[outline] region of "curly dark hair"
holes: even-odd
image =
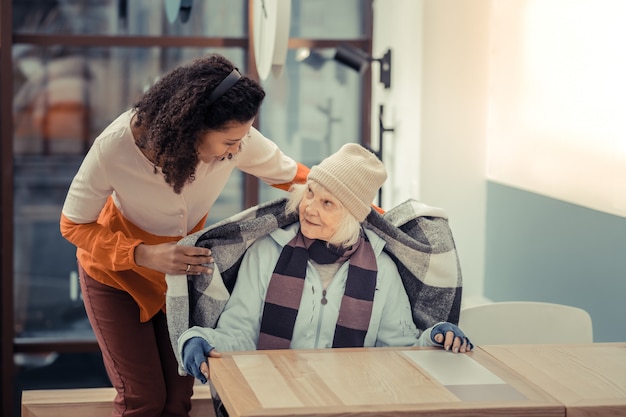
[[[176,193],[180,193],[184,185],[194,180],[196,167],[198,163],[197,149],[201,136],[209,130],[219,130],[226,129],[230,123],[246,123],[255,117],[265,96],[265,92],[257,82],[244,75],[227,91],[212,104],[208,103],[209,95],[235,67],[229,60],[218,54],[211,54],[179,67],[166,74],[148,90],[135,105],[136,117],[135,125],[143,134],[135,141],[141,149],[148,149],[154,152],[157,165],[161,167],[166,182],[173,188]]]

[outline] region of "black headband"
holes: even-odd
[[[233,87],[236,82],[241,78],[241,74],[235,69],[233,69],[230,74],[223,79],[220,83],[211,93],[208,100],[208,104],[211,105],[232,87]]]

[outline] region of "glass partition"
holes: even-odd
[[[174,21],[169,21],[164,0],[13,0],[13,23],[15,32],[21,34],[43,34],[118,35],[149,36],[195,36],[228,38],[247,37],[247,0],[226,0],[194,1],[188,13],[179,13]]]
[[[336,151],[344,144],[350,142],[362,143],[361,132],[361,104],[362,81],[358,73],[333,61],[334,49],[295,49],[288,52],[287,63],[281,78],[264,80],[263,85],[268,93],[260,118],[260,125],[263,133],[277,143],[285,153],[302,163],[310,167]],[[260,200],[265,201],[286,196],[284,192],[262,184],[260,191]]]
[[[16,337],[41,337],[61,335],[65,338],[85,338],[91,334],[79,294],[74,247],[59,234],[59,218],[66,191],[86,152],[97,135],[125,109],[131,106],[138,98],[161,74],[190,59],[212,52],[222,53],[243,68],[244,50],[231,48],[226,50],[187,48],[54,48],[16,45],[15,67],[14,112],[14,260],[15,325]],[[236,171],[211,213],[211,221],[218,220],[242,209],[242,174]]]
[[[292,22],[290,36],[294,38],[319,39],[359,39],[367,36],[367,15],[371,12],[372,2],[365,0],[292,0]]]
[[[13,141],[13,203],[14,223],[13,250],[14,336],[22,340],[34,340],[34,344],[14,357],[18,372],[16,383],[22,389],[86,387],[107,384],[98,352],[69,350],[56,353],[49,341],[93,341],[93,334],[84,312],[77,276],[75,248],[59,234],[59,217],[67,189],[85,154],[98,134],[125,109],[131,106],[160,75],[189,60],[210,52],[221,53],[237,64],[240,69],[255,76],[256,72],[247,67],[252,43],[248,36],[248,8],[251,3],[246,0],[228,0],[194,1],[186,23],[179,16],[173,23],[169,21],[163,0],[13,0],[13,103],[2,118],[13,117],[14,136],[1,139]],[[361,75],[335,62],[333,46],[345,41],[369,43],[372,0],[292,0],[291,37],[294,41],[282,77],[261,82],[268,93],[259,115],[259,129],[293,158],[309,166],[314,165],[346,143],[363,141],[364,115],[369,114],[369,89],[364,87]],[[209,215],[208,223],[216,222],[243,209],[244,193],[253,204],[284,196],[285,192],[260,184],[256,197],[250,198],[242,173],[235,173]],[[140,37],[149,37],[156,42],[144,47],[135,47]],[[196,47],[205,41],[224,47]],[[136,42],[124,47],[125,38]],[[302,44],[313,49],[297,48]]]

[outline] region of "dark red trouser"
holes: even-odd
[[[136,303],[128,293],[102,284],[89,277],[79,264],[80,285],[87,314],[101,350],[108,375],[117,392],[112,417],[187,417],[191,406],[194,380],[192,376],[181,377],[177,370],[178,365],[171,346],[165,314],[161,312],[145,323],[139,321],[139,309]]]

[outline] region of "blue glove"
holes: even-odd
[[[203,384],[207,382],[206,377],[201,373],[200,366],[202,363],[206,362],[210,351],[214,349],[203,337],[192,337],[191,339],[187,340],[183,346],[182,355],[182,359],[185,370],[203,383]]]
[[[459,327],[451,323],[445,322],[437,325],[432,329],[431,334],[431,340],[435,343],[439,345],[444,345],[435,341],[435,336],[439,334],[443,334],[445,343],[445,337],[447,332],[452,331],[455,337],[461,338],[461,346],[465,340],[466,345],[469,349],[473,349],[473,345],[470,341],[464,334]]]

